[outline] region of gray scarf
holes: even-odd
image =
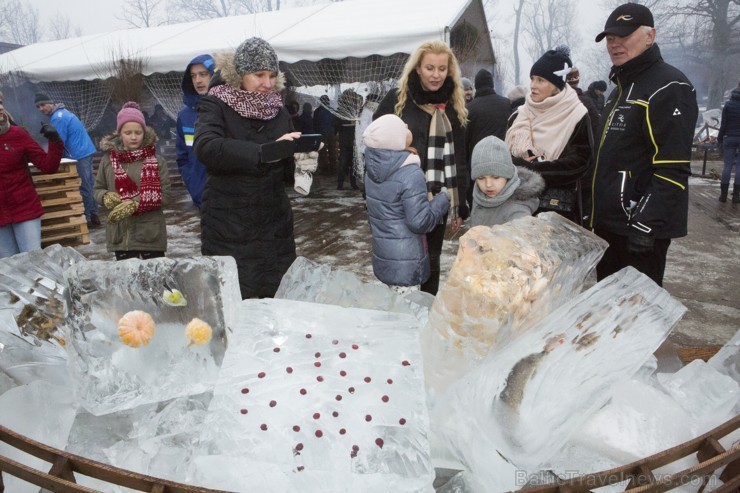
[[[473,202],[481,207],[488,208],[498,207],[511,197],[518,187],[520,183],[520,179],[515,166],[514,169],[514,174],[512,178],[508,180],[505,186],[500,193],[493,197],[489,197],[478,187],[477,182],[474,186],[473,195]]]

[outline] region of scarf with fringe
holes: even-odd
[[[538,103],[531,100],[531,96],[527,94],[525,104],[520,106],[516,119],[506,133],[505,141],[512,155],[516,157],[525,158],[529,156],[527,151],[531,150],[535,156],[542,157],[547,161],[558,159],[565,148],[576,126],[587,112],[585,107],[578,98],[576,91],[566,85],[563,91]]]
[[[122,200],[131,200],[139,196],[139,205],[134,214],[138,215],[161,208],[162,197],[158,165],[155,153],[155,147],[151,145],[141,149],[126,151],[111,150],[109,155],[114,173],[114,182],[115,188]],[[122,167],[121,163],[131,163],[143,160],[139,188]]]
[[[248,119],[269,120],[275,117],[283,106],[283,102],[282,98],[278,92],[272,91],[268,93],[255,92],[238,89],[226,84],[222,84],[211,88],[208,94],[215,96],[229,106],[241,116]]]

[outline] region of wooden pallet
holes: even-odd
[[[726,466],[719,478],[724,484],[712,491],[716,493],[728,493],[740,491],[740,443],[727,450],[717,441],[740,428],[740,414],[733,418],[703,435],[677,446],[620,467],[609,470],[581,476],[552,484],[535,486],[518,490],[518,493],[583,493],[595,488],[630,481],[624,491],[632,493],[654,493],[668,491],[689,483],[699,485],[697,491],[701,493],[704,489],[710,476],[718,469]],[[652,471],[695,454],[699,464],[669,476],[657,478]]]
[[[31,176],[44,209],[44,214],[41,218],[42,247],[57,243],[69,246],[73,246],[90,243],[89,234],[84,213],[84,207],[79,189],[81,181],[77,174],[76,161],[63,160],[56,174],[44,174],[31,167]]]

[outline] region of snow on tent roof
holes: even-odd
[[[327,58],[336,59],[374,55],[388,56],[397,53],[410,53],[421,43],[430,39],[443,39],[462,17],[479,22],[482,15],[486,34],[485,17],[479,0],[352,0],[248,15],[220,18],[148,28],[122,30],[26,46],[0,56],[0,73],[21,73],[34,82],[89,80],[106,78],[105,68],[112,60],[122,58],[141,58],[146,64],[144,75],[182,70],[195,55],[233,49],[243,40],[253,35],[267,39],[275,49],[281,62],[294,63],[301,60],[316,61]],[[489,39],[484,57],[493,58]],[[466,14],[472,8],[475,12]]]

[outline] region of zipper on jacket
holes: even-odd
[[[592,189],[590,222],[589,226],[592,230],[594,226],[595,204],[595,183],[600,160],[600,155],[601,149],[615,112],[621,100],[622,88],[620,80],[617,77],[617,82],[618,94],[612,107],[609,112],[608,118],[602,131],[599,141],[599,145],[595,163],[594,171],[592,177]]]

